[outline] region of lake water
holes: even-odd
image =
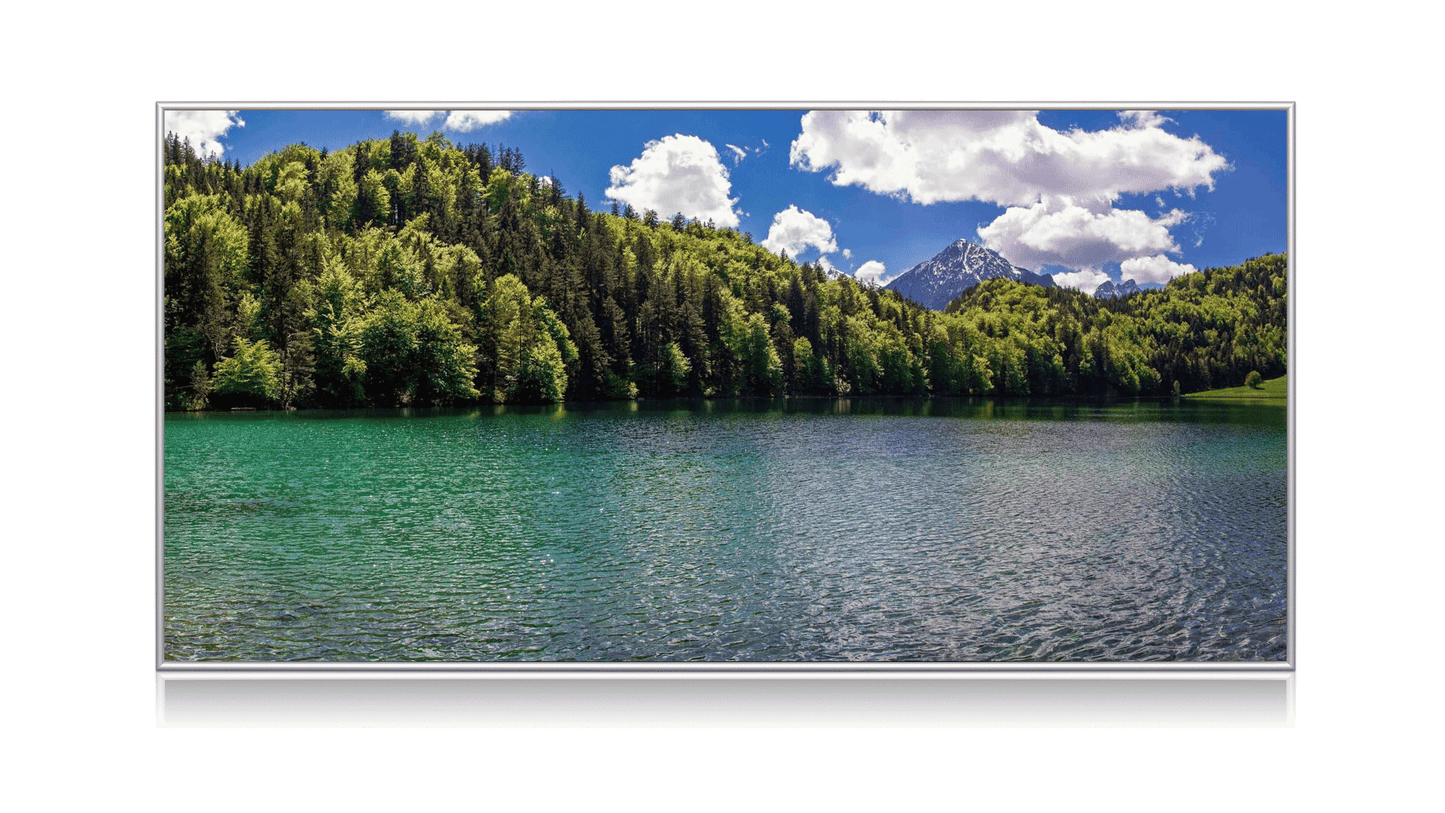
[[[1277,405],[1154,401],[1082,404],[949,400],[796,399],[789,401],[666,401],[537,408],[167,415],[164,424],[164,642],[167,661],[916,661],[1283,661],[1287,642],[1287,452],[1285,408]]]

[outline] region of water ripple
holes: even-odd
[[[932,402],[927,410],[669,408],[658,406],[410,414],[254,415],[166,421],[165,540],[165,648],[174,660],[473,661],[1166,661],[1279,660],[1285,656],[1286,458],[1283,414],[1219,413],[1188,406],[996,411]]]

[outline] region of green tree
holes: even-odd
[[[476,347],[464,341],[461,331],[449,318],[443,306],[432,298],[413,303],[398,291],[388,289],[381,293],[373,310],[360,320],[356,333],[357,354],[362,365],[352,364],[351,371],[364,370],[365,394],[371,401],[388,405],[441,404],[474,399],[480,395],[473,384],[477,371],[475,363]],[[349,372],[343,364],[342,374]]]
[[[358,353],[365,367],[365,392],[372,401],[391,406],[408,404],[416,383],[416,370],[413,363],[417,349],[417,316],[415,306],[396,290],[386,288],[378,297],[375,308],[361,321],[358,331]]]
[[[831,385],[831,377],[824,359],[814,353],[812,344],[805,336],[793,340],[794,392],[800,394],[817,394],[827,391]]]
[[[360,228],[375,224],[382,225],[388,223],[392,205],[392,196],[386,185],[384,176],[378,169],[369,169],[362,177],[356,201],[356,223]]]
[[[228,314],[228,293],[244,281],[249,263],[249,239],[245,227],[228,211],[225,199],[219,195],[193,195],[179,200],[167,209],[164,218],[164,280],[167,306],[166,323],[169,329],[187,327],[200,331],[210,342],[210,351],[218,357],[229,341]]]
[[[358,196],[358,185],[355,179],[354,156],[350,150],[341,150],[330,154],[322,160],[317,180],[321,211],[330,226],[340,229],[349,229],[355,216]]]
[[[442,404],[474,399],[481,395],[473,384],[477,371],[474,359],[477,347],[464,341],[461,331],[448,317],[443,306],[437,300],[425,299],[415,306],[415,342],[412,363],[416,375],[413,401],[426,404]]]
[[[562,400],[567,390],[569,365],[578,361],[577,346],[570,340],[569,331],[541,296],[531,297],[527,288],[517,276],[508,274],[498,278],[480,308],[489,347],[492,376],[492,400],[499,402],[556,402]]]
[[[216,406],[273,406],[279,398],[280,359],[264,340],[251,341],[241,337],[235,337],[235,354],[218,362],[215,367],[212,399]]]
[[[348,407],[364,402],[366,366],[359,353],[361,316],[367,305],[365,295],[359,283],[339,261],[328,266],[316,285],[316,303],[306,314],[312,333],[311,343],[314,353],[314,378],[317,405],[329,407]]]
[[[664,395],[676,395],[688,391],[689,379],[692,364],[676,342],[668,342],[662,349],[661,383]]]
[[[527,403],[555,403],[563,400],[567,381],[564,360],[555,343],[546,341],[534,341],[525,348],[514,383],[506,395],[509,401]]]

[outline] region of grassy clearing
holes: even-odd
[[[1287,375],[1263,381],[1259,389],[1254,389],[1244,386],[1210,390],[1183,396],[1189,398],[1206,398],[1211,399],[1222,398],[1279,399],[1287,399]]]

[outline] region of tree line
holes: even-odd
[[[335,407],[546,402],[680,396],[903,394],[965,395],[1170,394],[1238,384],[1251,369],[1270,377],[1286,372],[1285,258],[1278,254],[1180,277],[1166,287],[1114,300],[1095,300],[1079,292],[992,279],[966,292],[941,312],[769,252],[735,229],[630,208],[592,211],[581,195],[568,196],[559,181],[530,174],[519,151],[398,133],[331,152],[294,144],[248,165],[202,158],[184,141],[168,135],[164,155],[164,388],[166,409]]]

